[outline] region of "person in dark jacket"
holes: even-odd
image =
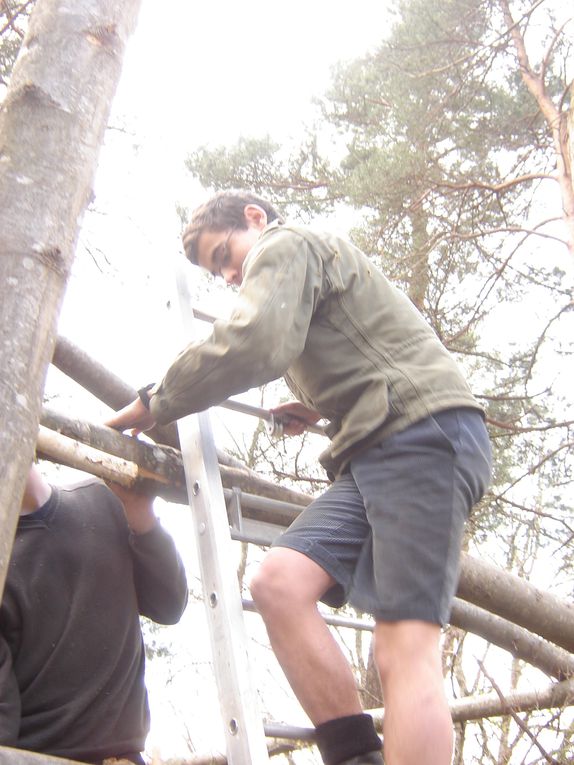
[[[285,435],[294,435],[323,418],[330,443],[319,459],[334,481],[274,543],[251,583],[251,592],[266,625],[271,644],[301,704],[316,727],[316,740],[326,765],[381,765],[380,742],[370,716],[362,712],[354,675],[316,607],[319,600],[337,608],[347,602],[376,618],[374,651],[385,700],[384,751],[386,765],[450,765],[452,752],[452,723],[443,684],[440,645],[441,626],[448,621],[458,578],[460,552],[466,518],[488,486],[492,456],[483,414],[458,365],[416,308],[355,245],[333,234],[284,221],[267,201],[247,192],[221,192],[195,211],[182,240],[188,259],[239,288],[236,307],[229,321],[217,321],[210,336],[185,348],[159,381],[107,423],[119,429],[146,429],[216,405],[229,396],[282,376],[296,399],[273,410],[283,421]]]
[[[89,763],[101,763],[108,758],[123,758],[140,765],[150,719],[144,676],[145,656],[139,614],[162,624],[176,624],[186,607],[188,590],[185,572],[171,536],[163,529],[153,512],[152,498],[92,479],[67,488],[49,485],[35,465],[30,468],[0,611],[0,744]]]

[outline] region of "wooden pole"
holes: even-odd
[[[0,765],[81,765],[81,763],[66,759],[9,747],[0,746]],[[117,765],[123,765],[124,761],[117,760]]]
[[[574,654],[574,604],[559,599],[549,592],[541,590],[527,581],[483,561],[463,553],[461,559],[461,572],[457,595],[463,599],[467,600],[524,628],[541,636],[569,652]]]
[[[574,705],[574,679],[570,679],[550,685],[540,690],[516,691],[508,692],[503,700],[495,693],[489,693],[478,696],[457,699],[450,702],[449,706],[453,722],[463,722],[507,715],[511,712],[529,712],[540,709],[560,708]],[[381,727],[384,714],[384,708],[366,710],[373,718],[377,727]]]
[[[554,645],[528,630],[459,598],[454,599],[450,622],[454,626],[482,637],[486,641],[506,650],[516,658],[528,663],[560,681],[574,676],[574,655]]]
[[[50,454],[52,458],[61,464],[87,472],[100,477],[105,480],[114,482],[131,489],[137,481],[139,472],[137,465],[119,457],[114,456],[76,441],[46,428],[40,424],[37,442],[38,451]]]
[[[185,479],[180,451],[162,444],[155,444],[125,435],[103,425],[68,417],[48,407],[43,408],[41,420],[42,424],[74,439],[132,461],[151,472],[165,477],[165,483],[171,485],[174,491],[171,498],[175,501],[187,503],[185,488]],[[303,507],[310,503],[312,497],[291,489],[283,487],[263,478],[245,466],[231,466],[219,463],[223,485],[229,488],[237,487],[246,492]]]
[[[141,0],[99,0],[77,0],[64,6],[60,0],[36,0],[19,56],[12,71],[9,89],[0,107],[0,231],[0,324],[3,330],[0,357],[2,380],[0,387],[0,462],[3,472],[0,488],[0,596],[3,588],[26,477],[33,457],[46,372],[53,352],[57,321],[73,259],[82,216],[91,198],[97,161],[121,69],[126,42],[135,26]]]
[[[105,404],[116,410],[128,404],[136,398],[137,394],[136,390],[130,386],[67,338],[59,336],[56,342],[52,363],[59,369]],[[157,426],[145,434],[158,443],[179,449],[179,441],[176,427],[173,422],[165,426]],[[220,464],[246,471],[256,478],[256,473],[248,469],[245,464],[225,451],[218,449],[217,453]],[[308,504],[309,498],[292,500],[299,504]],[[307,497],[298,492],[293,492],[293,496]],[[244,412],[246,407],[242,406]]]

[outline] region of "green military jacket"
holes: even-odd
[[[162,381],[151,390],[150,410],[160,424],[214,406],[230,396],[283,376],[297,400],[318,411],[329,423],[326,430],[332,442],[320,461],[333,476],[342,472],[354,454],[434,412],[453,407],[479,407],[453,358],[407,297],[394,287],[358,248],[336,236],[293,225],[273,223],[267,226],[243,263],[243,281],[234,313],[228,321],[217,321],[208,339],[190,344],[173,363]]]

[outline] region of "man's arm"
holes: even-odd
[[[154,417],[145,406],[139,397],[105,421],[105,425],[120,431],[130,430],[133,437],[141,432],[148,430],[154,427],[156,423]]]
[[[229,321],[217,321],[210,336],[202,341],[190,344],[171,365],[162,381],[149,391],[151,420],[163,424],[217,404],[230,396],[261,385],[282,376],[304,348],[310,323],[319,298],[322,282],[322,263],[320,257],[310,249],[306,240],[294,231],[279,230],[257,244],[248,260],[236,309]],[[119,429],[150,427],[143,404],[135,401],[107,423]]]
[[[187,603],[188,589],[185,570],[172,538],[162,527],[153,510],[153,497],[115,484],[110,484],[110,488],[122,503],[126,519],[131,532],[129,541],[134,565],[134,578],[140,614],[162,624],[173,624],[180,620]]]
[[[153,497],[135,490],[126,488],[116,483],[110,483],[108,486],[121,502],[128,525],[133,534],[137,535],[144,534],[150,531],[159,523],[153,508]]]
[[[17,746],[21,714],[20,693],[15,675],[13,671],[11,653],[8,645],[2,635],[0,635],[0,745],[9,746]]]

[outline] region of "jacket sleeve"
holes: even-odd
[[[20,694],[16,678],[13,671],[11,653],[4,637],[0,634],[0,745],[9,746],[17,746],[20,725],[21,709]]]
[[[311,319],[319,298],[322,281],[322,261],[299,233],[280,227],[271,233],[265,234],[250,252],[244,266],[243,283],[239,292],[236,310],[228,322],[217,321],[208,339],[190,344],[170,367],[162,381],[152,392],[150,408],[158,423],[165,423],[194,412],[201,411],[219,403],[232,395],[266,383],[283,375],[304,348]]]
[[[187,605],[188,589],[184,566],[175,546],[173,539],[161,526],[159,522],[152,530],[142,535],[131,534],[129,538],[134,567],[134,579],[138,602],[139,613],[161,624],[174,624],[178,622]]]

